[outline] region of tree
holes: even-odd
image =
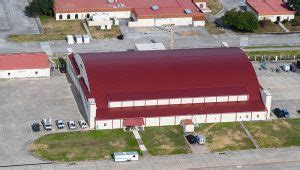
[[[259,25],[258,20],[254,14],[250,12],[247,12],[237,11],[234,9],[231,10],[226,12],[224,16],[223,15],[222,20],[225,25],[230,27],[238,31],[245,32],[252,32],[257,29]]]
[[[33,0],[29,5],[25,7],[25,12],[28,16],[35,17],[39,15],[42,15],[53,16],[53,10],[54,0]]]
[[[297,11],[299,14],[300,12],[300,0],[288,0],[288,2],[287,3],[290,8]]]

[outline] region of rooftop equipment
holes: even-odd
[[[191,14],[193,12],[189,9],[184,9],[184,12],[187,14]]]
[[[158,10],[159,10],[159,6],[155,5],[151,6],[151,9],[155,11]]]

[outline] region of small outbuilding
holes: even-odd
[[[185,119],[181,120],[181,124],[180,122],[181,127],[183,127],[184,134],[185,133],[194,132],[194,125],[191,119]]]
[[[49,77],[50,75],[50,66],[47,55],[43,53],[20,53],[18,54],[1,54],[0,57],[0,78],[23,78],[42,77]]]
[[[131,152],[116,152],[113,154],[113,158],[115,162],[120,162],[133,161],[137,161],[139,156],[138,153],[139,152],[133,151]]]

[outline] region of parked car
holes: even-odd
[[[39,132],[40,130],[40,124],[38,123],[33,123],[31,126],[32,130],[35,132]]]
[[[290,64],[290,69],[292,72],[296,72],[297,70],[297,66],[294,64]]]
[[[189,134],[191,135],[187,135],[186,138],[190,144],[194,144],[197,143],[197,137],[193,135]]]
[[[282,109],[283,114],[285,118],[289,118],[290,116],[290,115],[287,109]]]
[[[284,118],[282,117],[289,118],[290,116],[290,115],[287,109],[285,109],[275,108],[273,112],[274,112],[275,115],[279,118]]]
[[[49,131],[52,130],[52,123],[51,118],[46,118],[42,120],[42,125],[44,126],[45,130],[48,130],[46,131],[50,130]]]
[[[123,40],[124,39],[124,35],[123,34],[119,34],[121,35],[117,36],[118,41],[119,40]]]
[[[56,120],[56,124],[58,129],[63,129],[64,128],[64,124],[63,120]]]
[[[71,121],[67,122],[67,123],[70,130],[74,130],[76,127],[75,122],[74,121]]]
[[[88,128],[88,124],[83,120],[79,120],[78,122],[80,127],[83,129]]]

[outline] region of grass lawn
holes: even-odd
[[[160,155],[179,154],[184,154],[191,153],[191,151],[183,136],[183,131],[181,127],[179,126],[165,126],[163,127],[147,127],[146,126],[145,131],[140,132],[140,134],[145,145],[148,151],[151,155]]]
[[[219,0],[208,0],[207,2],[207,6],[211,9],[211,13],[214,15],[215,15],[222,10],[222,5]]]
[[[96,27],[89,27],[90,32],[93,38],[96,39],[111,38],[115,38],[121,34],[121,32],[119,26],[112,26],[112,29],[108,30],[101,30],[100,28]]]
[[[223,31],[218,29],[216,24],[217,23],[213,22],[206,21],[206,23],[205,27],[208,31],[210,34],[222,34],[226,32]]]
[[[43,136],[32,143],[30,148],[32,153],[37,156],[44,159],[54,161],[79,161],[88,160],[109,159],[112,153],[118,151],[137,151],[141,153],[137,142],[134,137],[132,133],[125,132],[121,129],[116,130],[106,130],[96,131],[74,132],[51,134]]]
[[[200,128],[195,128],[195,131],[200,133],[206,136],[206,144],[212,152],[213,151],[235,150],[251,149],[255,148],[255,147],[244,131],[241,126],[238,122],[231,122],[229,123],[225,123],[205,124],[201,124]]]
[[[295,56],[293,55],[298,56],[300,56],[300,50],[279,50],[277,51],[248,51],[246,52],[248,56],[252,56],[250,57],[257,56],[265,56],[263,55],[270,56]]]
[[[291,31],[296,31],[296,32],[300,31],[300,16],[295,16],[296,22],[297,20],[297,25],[295,26],[291,26],[293,25],[289,22],[288,22],[284,24],[287,28],[288,29]]]
[[[66,35],[86,34],[86,33],[82,24],[81,21],[56,21],[53,17],[41,16],[40,18],[45,32],[44,34],[24,35],[11,35],[7,38],[11,41],[20,43],[24,42],[33,41],[45,41],[58,40],[62,40],[66,38]]]
[[[281,33],[285,31],[277,24],[270,22],[270,23],[264,26],[260,25],[259,26],[257,30],[253,32],[256,33]]]
[[[245,125],[256,139],[260,146],[265,148],[282,147],[296,146],[300,146],[300,119],[288,119],[286,120],[276,120],[270,121],[264,122],[266,121],[252,122],[245,122]]]

